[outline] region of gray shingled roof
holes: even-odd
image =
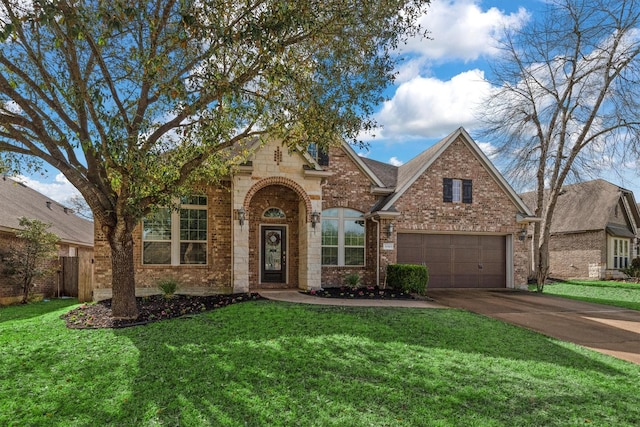
[[[363,157],[359,157],[371,170],[388,188],[395,188],[397,183],[398,169],[396,166],[375,160]]]
[[[93,234],[94,230],[93,223],[74,214],[59,203],[32,189],[8,177],[3,177],[0,181],[0,228],[6,231],[20,229],[18,218],[23,216],[41,221],[52,225],[49,231],[54,233],[65,243],[75,244],[85,246],[93,246],[94,242]]]
[[[600,230],[606,229],[610,225],[609,221],[618,202],[621,197],[628,197],[629,205],[632,210],[636,208],[631,214],[636,217],[634,220],[638,221],[639,213],[631,192],[611,183],[601,179],[571,185],[563,186],[563,193],[559,196],[552,222],[551,233],[560,233]],[[528,192],[521,195],[522,198],[533,211],[536,207],[536,199],[535,192]]]

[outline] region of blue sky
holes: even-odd
[[[375,137],[363,134],[361,138],[369,143],[369,150],[360,150],[359,154],[377,160],[398,165],[406,162],[452,131],[462,126],[474,137],[479,125],[473,112],[482,96],[490,87],[484,78],[489,72],[488,65],[497,52],[493,46],[503,27],[521,27],[544,6],[544,0],[433,0],[428,12],[422,19],[422,23],[430,32],[430,40],[411,40],[406,47],[406,55],[409,59],[400,65],[396,82],[388,88],[386,94],[389,100],[376,108],[376,119],[383,127],[376,132]],[[28,185],[62,203],[77,191],[62,176],[50,171],[46,176],[25,177]],[[635,192],[636,200],[640,202],[640,183],[637,166],[629,168],[621,177],[606,170],[601,171],[601,177]],[[475,140],[486,152],[490,152],[490,141]]]

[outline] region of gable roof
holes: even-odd
[[[11,178],[5,176],[0,181],[0,229],[11,232],[21,229],[19,225],[19,218],[24,216],[33,219],[37,219],[52,226],[48,229],[57,235],[63,243],[74,244],[85,246],[94,246],[94,228],[93,223],[76,215],[69,209],[42,194]]]
[[[551,227],[551,233],[581,232],[608,229],[617,235],[621,234],[620,225],[609,224],[610,219],[622,199],[625,213],[628,219],[633,218],[636,228],[640,223],[640,213],[632,192],[602,179],[585,182],[564,186],[560,195],[555,209]],[[536,192],[528,192],[521,195],[524,201],[534,210],[536,209]]]
[[[397,176],[394,193],[390,195],[375,207],[374,210],[383,211],[394,211],[394,204],[410,187],[435,161],[454,141],[460,138],[467,147],[482,164],[486,170],[521,212],[526,217],[533,217],[533,214],[528,207],[517,194],[465,130],[461,127],[456,130],[434,145],[421,153],[405,164],[400,166],[397,171]]]

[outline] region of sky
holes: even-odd
[[[484,78],[488,75],[490,62],[496,55],[495,40],[500,37],[500,30],[506,26],[518,28],[523,25],[543,7],[543,0],[432,0],[431,6],[420,22],[430,32],[428,40],[411,40],[406,47],[411,59],[399,65],[396,81],[385,92],[388,100],[376,108],[375,118],[382,127],[373,135],[362,135],[361,139],[368,143],[368,149],[359,150],[359,155],[399,166],[408,161],[459,127],[464,127],[487,154],[491,155],[491,142],[477,139],[475,135],[480,126],[474,111],[483,95],[491,88]],[[45,175],[24,176],[23,181],[36,190],[63,204],[77,192],[61,174],[51,171]],[[640,203],[640,181],[637,167],[632,166],[621,176],[605,169],[601,171],[601,177],[634,192],[636,201]]]

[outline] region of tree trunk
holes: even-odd
[[[138,315],[138,310],[136,305],[135,286],[135,278],[132,228],[123,223],[127,221],[120,220],[116,226],[108,235],[108,240],[111,248],[112,270],[112,314],[114,318],[121,319],[135,319]]]
[[[26,304],[29,302],[29,298],[31,283],[31,281],[27,279],[23,279],[23,294],[21,302],[22,304]]]
[[[537,278],[537,292],[543,292],[546,281],[548,277],[549,269],[549,250],[548,239],[543,236],[542,241],[538,249]]]

